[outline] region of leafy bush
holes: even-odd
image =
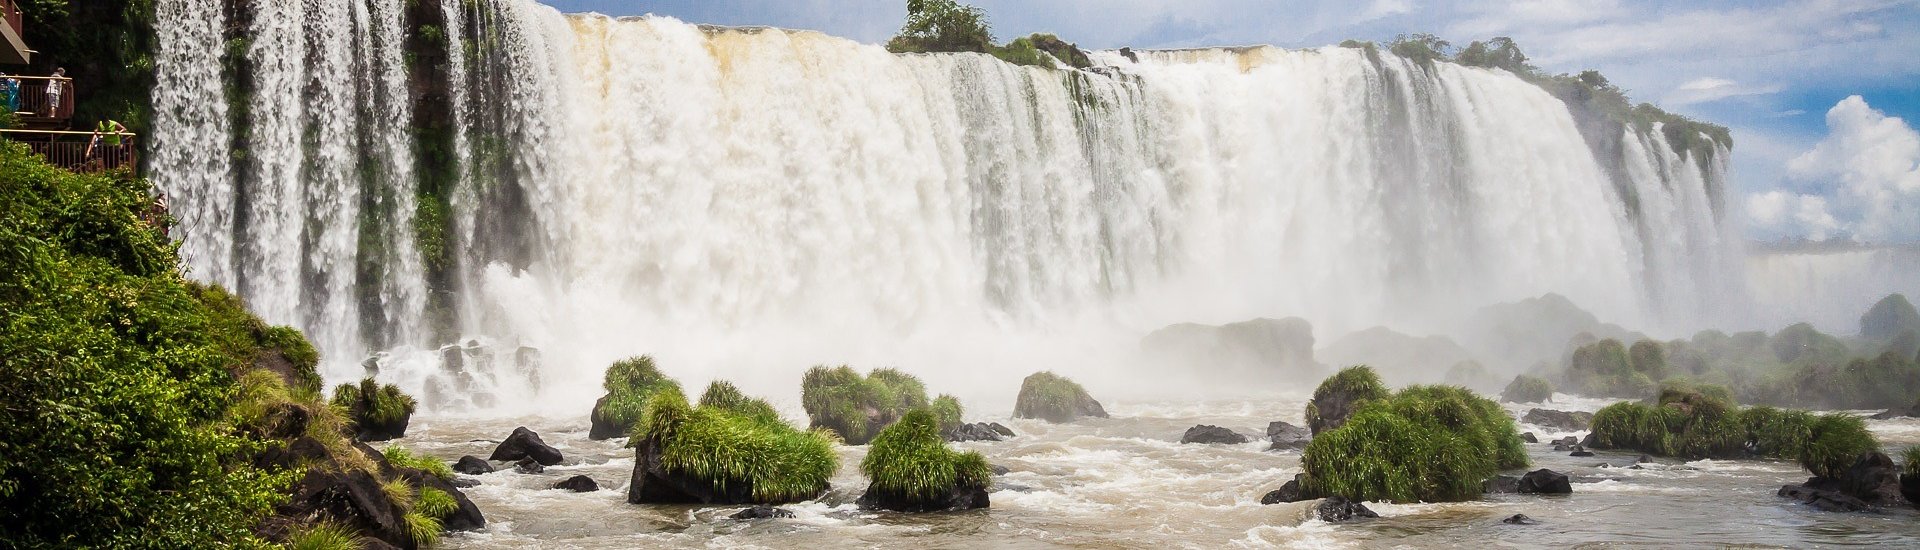
[[[1482,481],[1503,469],[1526,467],[1527,457],[1514,422],[1497,404],[1464,388],[1444,386],[1414,386],[1388,397],[1368,401],[1342,425],[1315,436],[1305,450],[1301,461],[1306,471],[1302,489],[1310,496],[1338,496],[1360,501],[1427,502],[1461,501],[1473,498],[1482,493]]]
[[[1778,360],[1783,363],[1807,362],[1834,363],[1844,362],[1849,355],[1846,345],[1838,339],[1820,332],[1808,323],[1801,323],[1784,328],[1769,341],[1769,345]]]
[[[1436,61],[1446,60],[1451,46],[1449,42],[1434,35],[1421,33],[1409,35],[1405,34],[1398,35],[1389,45],[1389,50],[1396,55],[1423,64],[1430,65]]]
[[[1646,453],[1690,459],[1759,456],[1798,460],[1817,476],[1832,477],[1852,466],[1860,454],[1879,448],[1877,441],[1866,429],[1862,418],[1842,413],[1817,416],[1804,411],[1757,407],[1740,410],[1726,396],[1726,389],[1691,390],[1683,387],[1664,389],[1658,403],[1652,406],[1627,401],[1605,407],[1595,414],[1592,428],[1596,447],[1629,449]]]
[[[810,419],[811,427],[834,431],[848,444],[857,445],[865,444],[882,428],[894,422],[909,409],[927,405],[927,399],[924,384],[915,377],[895,369],[877,369],[864,378],[848,366],[831,367],[817,366],[808,370],[803,377],[802,404]]]
[[[650,399],[635,435],[656,443],[664,469],[709,481],[718,491],[735,484],[747,484],[755,501],[765,503],[788,502],[812,498],[825,491],[838,463],[830,437],[821,431],[801,432],[775,419],[738,413],[712,404],[690,407],[678,389],[661,390]]]
[[[650,356],[639,356],[618,361],[609,366],[604,375],[603,386],[607,393],[592,411],[592,421],[597,425],[606,425],[600,436],[614,437],[629,432],[642,416],[649,398],[657,392],[669,389],[679,391],[679,383],[663,375]]]
[[[943,393],[933,401],[930,407],[935,416],[938,428],[943,433],[956,428],[963,424],[963,407],[957,398]]]
[[[1105,409],[1078,383],[1050,372],[1042,371],[1026,377],[1017,396],[1014,414],[1015,418],[1037,418],[1055,422],[1067,422],[1083,416],[1106,417]]]
[[[1002,47],[994,48],[991,53],[997,58],[1008,63],[1021,66],[1033,66],[1051,69],[1057,66],[1054,58],[1038,49],[1030,38],[1019,38]]]
[[[1501,396],[1502,401],[1517,403],[1542,403],[1551,401],[1553,390],[1552,385],[1545,379],[1533,376],[1519,375],[1506,386]]]
[[[990,483],[992,472],[984,457],[978,452],[959,453],[950,449],[940,433],[935,413],[931,409],[922,407],[911,410],[898,422],[882,431],[874,440],[868,454],[861,464],[861,470],[872,482],[871,489],[895,495],[903,495],[913,501],[936,501],[951,493],[957,487],[984,488]]]
[[[235,373],[247,371],[254,357],[267,352],[257,340],[265,324],[245,312],[223,291],[190,283],[181,276],[174,246],[161,232],[170,220],[154,209],[147,182],[118,175],[76,175],[47,165],[20,144],[0,141],[0,254],[0,357],[0,435],[6,457],[0,461],[0,540],[23,547],[215,547],[256,543],[250,530],[277,500],[289,476],[253,469],[245,462],[263,443],[229,424],[237,392]]]
[[[954,0],[907,0],[908,13],[907,20],[900,32],[887,43],[887,50],[896,53],[964,52],[986,53],[993,50],[993,39],[984,10],[974,6],[960,4]]]

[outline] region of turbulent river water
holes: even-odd
[[[449,536],[448,549],[689,547],[732,548],[1000,548],[1464,547],[1557,548],[1602,546],[1799,548],[1833,546],[1913,547],[1920,542],[1920,512],[1899,508],[1883,514],[1840,514],[1818,511],[1774,494],[1783,484],[1804,482],[1808,474],[1796,463],[1772,461],[1671,461],[1628,470],[1639,454],[1604,452],[1589,458],[1573,458],[1545,443],[1528,445],[1533,468],[1548,468],[1574,476],[1574,494],[1565,496],[1493,495],[1468,503],[1399,505],[1374,503],[1379,519],[1333,525],[1313,517],[1307,503],[1262,506],[1259,498],[1300,472],[1298,452],[1268,452],[1258,436],[1270,420],[1302,423],[1304,398],[1278,396],[1259,400],[1109,403],[1113,418],[1057,424],[978,414],[967,420],[1004,422],[1020,435],[1005,442],[959,444],[1012,471],[996,479],[991,508],[963,513],[916,515],[863,512],[853,504],[866,485],[856,469],[865,447],[839,446],[842,468],[826,498],[790,506],[796,518],[746,521],[728,519],[739,507],[630,505],[623,498],[634,456],[623,440],[589,441],[584,418],[545,419],[427,417],[418,421],[402,444],[450,461],[466,454],[484,457],[513,427],[525,424],[567,455],[566,463],[531,476],[507,470],[475,477],[482,485],[466,491],[488,516],[487,530]],[[1256,437],[1245,445],[1178,444],[1184,430],[1201,423],[1221,425]],[[1872,430],[1892,449],[1920,442],[1920,420],[1868,421]],[[1609,402],[1558,396],[1558,403],[1506,406],[1517,416],[1534,407],[1592,411]],[[578,494],[547,487],[573,474],[593,477],[604,490]],[[1522,424],[1542,438],[1581,434]],[[1540,523],[1522,526],[1502,524],[1502,518],[1524,513]]]

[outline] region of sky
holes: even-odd
[[[1431,33],[1459,44],[1499,36],[1512,37],[1540,68],[1554,73],[1598,69],[1637,100],[1732,128],[1734,139],[1732,211],[1751,240],[1850,240],[1868,243],[1920,243],[1920,61],[1920,0],[1680,1],[1634,0],[1523,0],[1508,2],[1445,0],[973,0],[988,13],[999,40],[1048,31],[1088,49],[1186,47],[1267,44],[1285,47],[1317,47],[1352,39],[1385,41],[1404,33]],[[868,43],[881,43],[896,32],[905,15],[905,0],[540,0],[565,12],[596,12],[617,16],[657,14],[695,23],[772,26],[815,30]]]

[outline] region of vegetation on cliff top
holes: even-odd
[[[1091,67],[1091,62],[1083,51],[1051,34],[1038,33],[1016,39],[1003,46],[996,46],[985,10],[976,6],[961,4],[954,0],[907,0],[908,17],[900,32],[887,43],[887,50],[897,53],[969,52],[989,54],[1014,65],[1055,68],[1061,63],[1078,68]]]
[[[720,491],[733,484],[749,484],[753,499],[764,504],[810,499],[825,491],[839,463],[830,436],[820,431],[799,432],[776,416],[764,414],[773,408],[762,401],[741,396],[727,384],[724,388],[716,384],[697,407],[689,405],[678,388],[661,389],[649,400],[635,436],[657,442],[662,466],[667,470],[704,480]]]
[[[1467,500],[1482,494],[1482,482],[1502,470],[1527,466],[1527,457],[1513,420],[1499,405],[1464,388],[1447,386],[1412,386],[1392,395],[1366,401],[1340,426],[1316,435],[1303,452],[1303,492],[1314,497],[1339,496],[1358,501],[1439,502]],[[1349,374],[1349,383],[1360,376]]]

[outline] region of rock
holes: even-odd
[[[1608,462],[1603,462],[1594,466],[1594,467],[1600,469],[1611,469],[1616,467]]]
[[[1333,376],[1323,380],[1314,392],[1306,407],[1306,417],[1309,429],[1314,436],[1339,427],[1365,404],[1374,400],[1388,398],[1391,394],[1385,385],[1369,367],[1357,366],[1341,370]]]
[[[1183,436],[1180,442],[1184,444],[1243,444],[1249,441],[1248,437],[1225,428],[1209,425],[1199,425],[1188,429]]]
[[[731,519],[740,520],[794,518],[795,514],[789,510],[768,505],[760,505],[744,509],[730,516]]]
[[[1511,476],[1496,476],[1483,481],[1483,492],[1491,494],[1510,494],[1519,492],[1519,478]]]
[[[1652,456],[1643,454],[1637,460],[1637,464],[1642,464],[1655,463],[1656,461]]]
[[[1909,501],[1903,496],[1899,467],[1884,453],[1876,452],[1869,452],[1861,455],[1854,465],[1846,471],[1840,481],[1839,491],[1877,506],[1904,505]]]
[[[1593,414],[1586,412],[1571,412],[1543,409],[1532,409],[1522,417],[1521,422],[1563,431],[1574,431],[1587,429],[1592,421]]]
[[[1815,489],[1804,486],[1786,485],[1777,492],[1778,496],[1795,499],[1806,505],[1812,506],[1823,511],[1834,512],[1856,512],[1872,510],[1872,506],[1862,500],[1849,496],[1837,491]]]
[[[375,538],[362,536],[355,540],[356,547],[360,550],[401,550],[401,548],[382,540]]]
[[[1119,50],[1120,55],[1126,58],[1131,62],[1138,63],[1139,59],[1136,53],[1129,47],[1124,47]]]
[[[609,418],[602,412],[610,396],[602,396],[595,403],[590,414],[590,422],[589,439],[596,441],[628,436],[629,431],[632,427],[630,423],[619,423]]]
[[[363,374],[363,378],[376,378],[380,371],[380,356],[372,356],[362,362]]]
[[[518,461],[529,457],[544,466],[558,465],[563,459],[562,452],[544,443],[538,434],[524,427],[517,427],[510,436],[495,449],[488,459],[492,461]]]
[[[1109,417],[1103,406],[1096,400],[1078,383],[1050,372],[1039,372],[1026,377],[1016,398],[1015,417],[1040,419],[1055,423],[1071,422],[1082,417],[1103,418]]]
[[[1269,492],[1262,497],[1261,504],[1266,505],[1297,502],[1305,500],[1302,486],[1303,474],[1297,474],[1294,479],[1289,481],[1280,488]]]
[[[1570,494],[1572,490],[1570,480],[1566,475],[1547,469],[1541,469],[1528,473],[1520,478],[1516,489],[1520,494]]]
[[[644,439],[637,444],[634,468],[627,495],[627,502],[633,504],[686,504],[731,505],[754,504],[752,483],[742,480],[731,480],[718,489],[713,483],[683,472],[667,470],[662,464],[658,442]]]
[[[974,423],[972,424],[964,424],[945,431],[942,436],[947,440],[954,442],[981,441],[990,441],[997,442],[1003,440],[1003,435],[999,430],[995,430],[990,423]]]
[[[1560,452],[1570,451],[1573,447],[1562,443],[1554,443],[1553,451]]]
[[[1568,436],[1560,439],[1551,441],[1554,445],[1566,446],[1581,445],[1581,440],[1574,436]],[[1559,451],[1564,449],[1555,449]]]
[[[544,472],[544,466],[537,461],[531,458],[527,458],[519,460],[515,465],[514,470],[519,473],[526,474],[539,474]]]
[[[1524,514],[1516,514],[1502,520],[1502,524],[1515,525],[1534,525],[1538,523],[1537,521]]]
[[[989,467],[995,476],[1001,476],[1006,475],[1011,472],[1011,470],[1003,466],[996,464],[989,464]]]
[[[1596,455],[1589,451],[1584,447],[1580,445],[1574,445],[1571,449],[1569,456],[1576,457],[1591,457]]]
[[[1316,513],[1324,521],[1330,523],[1344,522],[1357,518],[1376,518],[1380,517],[1361,503],[1350,501],[1344,498],[1335,496],[1324,499],[1316,506]]]
[[[481,475],[494,472],[495,470],[489,462],[473,456],[472,455],[462,456],[451,468],[456,472],[469,475]]]
[[[1532,432],[1526,432],[1521,435],[1521,438],[1527,443],[1537,443],[1539,442],[1536,435]]]
[[[989,428],[1000,435],[1006,438],[1016,437],[1016,433],[1006,426],[1003,425],[996,422],[986,423]]]
[[[1284,422],[1275,421],[1269,424],[1266,429],[1267,438],[1270,442],[1269,450],[1303,450],[1311,440],[1312,434],[1309,429]]]
[[[330,472],[316,466],[308,470],[292,488],[290,496],[275,508],[275,515],[294,518],[328,516],[335,522],[358,531],[363,535],[405,548],[413,548],[414,544],[404,519],[406,511],[391,501],[383,489],[381,481],[364,470],[349,470],[343,473]]]
[[[482,484],[477,480],[466,477],[458,477],[450,481],[450,482],[454,487],[462,489],[476,487]]]
[[[446,480],[420,470],[410,469],[402,469],[397,472],[400,477],[417,487],[431,487],[446,493],[455,499],[457,506],[454,512],[442,520],[443,528],[452,531],[472,531],[484,528],[486,519],[480,510],[464,493],[459,485],[454,482]]]
[[[1578,444],[1584,447],[1591,448],[1598,448],[1596,444],[1598,439],[1594,433],[1589,433],[1581,439]]]
[[[600,488],[597,482],[585,475],[575,475],[551,486],[554,489],[563,489],[578,493],[591,492],[598,491]]]
[[[1920,503],[1920,475],[1910,474],[1902,474],[1900,477],[1901,494],[1910,503]]]
[[[1036,34],[1029,37],[1035,48],[1051,55],[1067,66],[1083,69],[1091,67],[1091,62],[1085,51],[1080,49],[1077,45],[1068,43],[1051,34]]]
[[[950,511],[959,511],[989,507],[990,501],[987,487],[974,487],[956,486],[942,498],[930,500],[910,498],[903,494],[896,494],[869,488],[858,500],[859,507],[869,509],[916,513]]]
[[[1920,417],[1920,405],[1907,406],[1891,408],[1886,411],[1868,417],[1875,420],[1888,420],[1898,418]]]
[[[514,362],[516,369],[528,382],[530,389],[537,393],[541,389],[543,359],[542,352],[538,348],[522,346],[516,349]]]

